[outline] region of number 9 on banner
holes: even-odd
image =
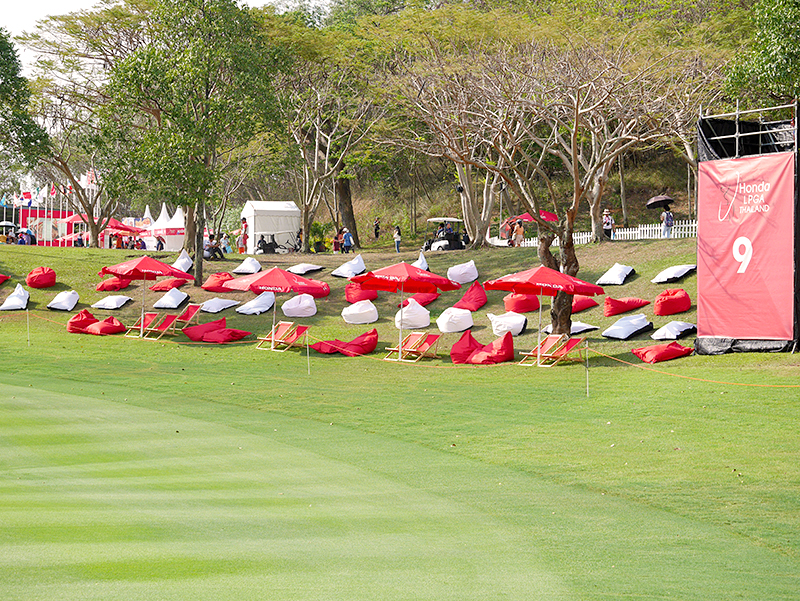
[[[751,240],[745,236],[741,236],[734,241],[732,253],[735,260],[740,263],[737,273],[744,273],[746,270],[753,256],[753,248]]]

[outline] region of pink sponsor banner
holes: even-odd
[[[794,339],[794,181],[795,161],[793,153],[777,153],[763,156],[700,162],[698,177],[698,336],[742,339],[789,340]]]

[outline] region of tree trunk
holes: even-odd
[[[622,221],[625,228],[629,228],[629,221],[627,209],[624,166],[624,155],[620,155],[618,167],[620,180],[620,195],[622,214]]]
[[[337,170],[337,174],[334,180],[334,186],[342,221],[343,226],[348,228],[353,237],[355,246],[360,248],[360,242],[352,202],[352,195],[349,177],[342,176],[345,168],[343,161]]]
[[[203,249],[205,221],[203,200],[199,200],[195,208],[194,213],[195,218],[191,223],[195,224],[194,243],[194,286],[200,287],[203,282]],[[186,227],[190,223],[187,218]]]
[[[183,249],[190,253],[195,250],[196,226],[196,214],[195,207],[191,205],[185,206],[184,220],[185,236],[184,238]]]

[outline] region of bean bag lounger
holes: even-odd
[[[323,266],[307,263],[301,263],[288,268],[287,271],[288,271],[297,275],[303,275],[310,272],[317,271],[324,269]]]
[[[366,268],[364,261],[360,254],[351,260],[344,263],[330,273],[332,276],[344,278],[350,278],[365,272]]]
[[[687,311],[691,309],[691,301],[687,292],[682,289],[666,289],[656,297],[654,304],[654,315],[662,316],[666,316]]]
[[[365,300],[376,300],[378,297],[378,290],[373,290],[363,289],[359,283],[355,282],[350,282],[345,287],[345,298],[350,304]]]
[[[630,274],[636,273],[633,267],[628,266],[617,263],[616,262],[612,268],[611,268],[597,280],[596,284],[601,286],[606,285],[622,285]]]
[[[472,311],[476,311],[482,307],[487,303],[487,295],[482,285],[477,281],[472,283],[459,301],[453,305],[454,308],[465,309]]]
[[[369,300],[362,300],[347,306],[341,311],[342,317],[346,323],[356,325],[373,323],[378,320],[378,311],[374,304]]]
[[[226,321],[225,317],[220,319],[203,324],[196,325],[183,328],[182,331],[190,340],[197,342],[202,342],[205,335],[213,331],[226,328]]]
[[[86,328],[92,324],[100,321],[92,315],[88,310],[83,309],[67,321],[67,333],[86,333]]]
[[[492,364],[514,360],[513,336],[509,331],[488,345],[483,345],[475,339],[470,331],[466,331],[458,341],[452,346],[450,354],[453,364]]]
[[[697,331],[695,324],[681,321],[671,321],[654,332],[651,336],[652,339],[657,340],[675,340],[694,333]]]
[[[677,358],[687,356],[693,352],[692,348],[683,346],[676,342],[639,348],[631,350],[633,354],[643,361],[652,364]]]
[[[238,329],[226,328],[219,328],[205,333],[202,338],[202,341],[208,343],[223,344],[239,340],[253,334],[250,332]]]
[[[473,327],[474,323],[473,321],[472,312],[467,309],[462,309],[451,307],[442,312],[436,321],[437,327],[443,333],[449,333],[462,332]]]
[[[608,338],[624,340],[653,329],[653,322],[648,322],[644,314],[637,314],[620,318],[617,322],[602,332],[601,335]]]
[[[402,300],[402,306],[404,307],[408,305],[410,299],[412,299],[422,306],[426,306],[434,301],[440,297],[440,293],[435,292],[431,293],[417,293],[406,299]]]
[[[479,276],[478,271],[473,260],[468,261],[468,262],[450,267],[447,271],[447,278],[460,284],[465,284],[477,280]]]
[[[604,316],[608,317],[634,310],[646,305],[650,304],[650,301],[643,299],[630,297],[626,297],[618,299],[614,299],[610,297],[606,297],[604,301]]]
[[[131,297],[120,295],[112,295],[104,298],[91,305],[92,308],[110,310],[115,310],[119,309],[127,303],[133,300]]]
[[[580,295],[574,295],[572,303],[572,313],[574,314],[588,309],[600,305],[594,298],[586,296]]]
[[[652,283],[668,283],[675,282],[692,272],[696,271],[697,266],[693,264],[689,264],[685,265],[681,265],[670,267],[662,271],[651,280]]]
[[[132,279],[124,278],[117,276],[113,276],[101,281],[96,287],[96,291],[110,292],[125,289],[131,285]]]
[[[238,313],[248,315],[258,315],[271,309],[275,301],[275,294],[271,291],[266,291],[234,310]]]
[[[507,332],[511,332],[512,336],[516,336],[520,335],[525,331],[527,324],[527,319],[524,315],[513,312],[507,312],[498,316],[488,312],[487,316],[491,322],[494,335],[501,336]]]
[[[91,324],[86,327],[85,331],[87,334],[98,335],[111,335],[125,332],[127,330],[126,326],[114,317],[110,316],[102,320]]]
[[[215,273],[212,273],[202,285],[201,288],[210,292],[231,292],[231,289],[223,286],[224,282],[234,279],[233,274],[226,272],[219,272]]]
[[[429,270],[429,266],[427,261],[422,251],[420,251],[419,258],[411,264],[411,265],[420,269],[427,271]]]
[[[395,316],[395,327],[399,329],[418,329],[427,328],[430,324],[430,312],[421,305],[413,298],[410,298],[408,303],[397,312]]]
[[[310,346],[320,353],[327,354],[340,353],[350,357],[365,355],[374,352],[377,346],[378,340],[378,334],[376,329],[372,329],[348,342],[344,342],[337,339],[329,341],[322,341]]]
[[[578,321],[571,321],[571,335],[576,335],[585,332],[600,329],[596,326]],[[549,324],[542,329],[542,333],[550,334],[552,331],[552,324]]]
[[[258,260],[252,257],[247,257],[243,262],[232,271],[232,273],[239,274],[251,274],[258,273],[261,269],[261,265]]]
[[[209,313],[218,313],[226,309],[240,304],[240,302],[228,299],[213,298],[204,302],[201,306],[200,310]]]
[[[458,341],[453,344],[451,348],[450,355],[452,363],[457,364],[466,364],[469,357],[476,351],[483,348],[484,345],[477,341],[470,330],[467,330]]]
[[[51,287],[55,285],[56,281],[56,273],[52,268],[46,267],[37,267],[28,274],[26,278],[26,283],[29,287],[38,289]]]
[[[177,308],[189,298],[188,294],[176,288],[172,288],[162,296],[159,300],[154,303],[153,307],[160,309],[173,309]]]
[[[178,258],[171,266],[183,272],[189,272],[193,265],[193,261],[184,248],[181,252]]]
[[[312,295],[303,293],[305,294],[299,294],[283,303],[281,309],[285,316],[295,318],[314,316],[317,312],[316,304]]]
[[[79,294],[74,290],[70,290],[68,291],[63,291],[57,294],[54,298],[47,306],[47,309],[65,311],[72,311],[79,300]]]
[[[6,275],[2,274],[0,274],[0,284],[10,279],[10,277]]]
[[[540,306],[539,296],[535,295],[512,293],[508,293],[503,299],[504,303],[504,307],[507,312],[523,313],[537,311]]]
[[[322,298],[328,296],[330,293],[330,287],[328,283],[321,281],[307,278],[307,282],[301,287],[298,286],[295,291],[308,294],[315,298]]]
[[[174,288],[179,288],[185,285],[189,280],[181,278],[169,278],[164,280],[157,282],[149,288],[151,291],[155,291],[166,292]]]

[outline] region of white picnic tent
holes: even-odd
[[[279,246],[294,246],[297,234],[302,225],[302,215],[300,210],[294,202],[288,201],[248,201],[242,210],[241,217],[246,218],[248,226],[248,238],[246,250],[247,254],[255,254],[256,246],[261,235],[265,237],[267,243],[271,242],[273,235],[275,243]]]

